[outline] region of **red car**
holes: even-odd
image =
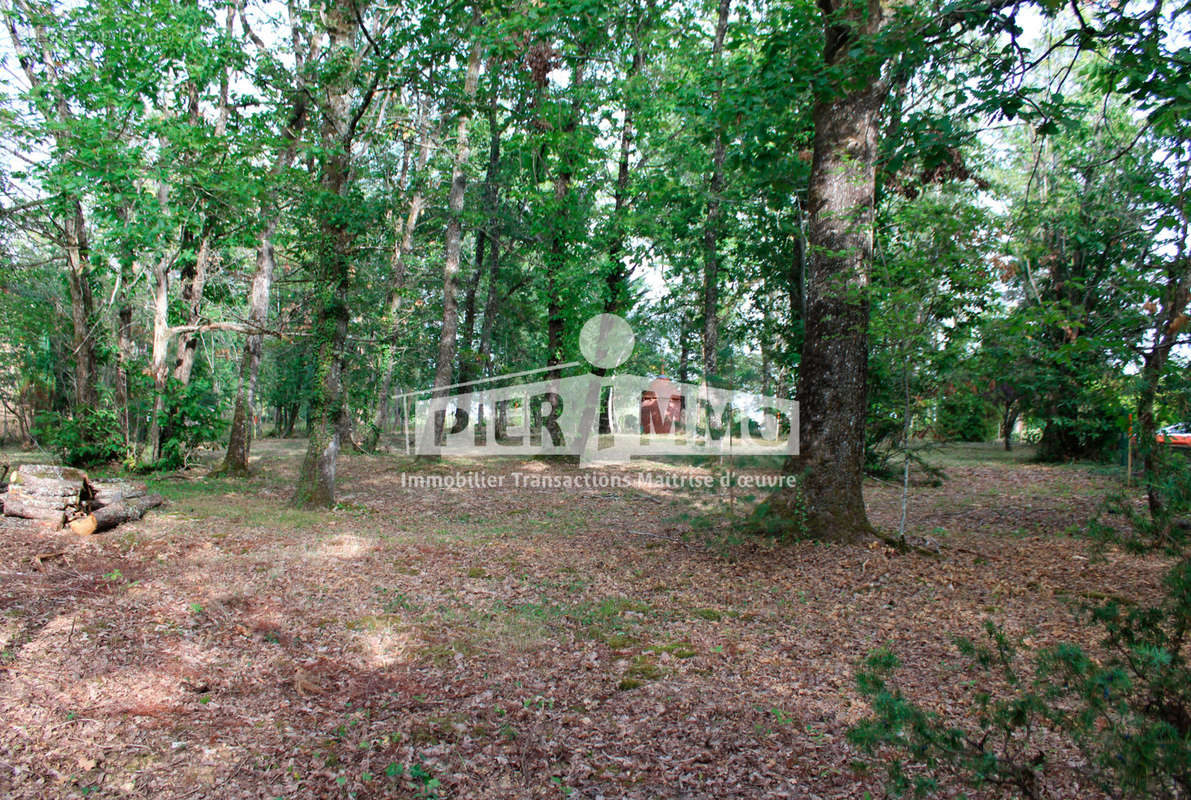
[[[1191,423],[1180,423],[1160,429],[1156,435],[1156,440],[1160,443],[1167,444],[1173,447],[1179,448],[1184,447],[1191,448]]]

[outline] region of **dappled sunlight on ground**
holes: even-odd
[[[201,471],[154,482],[171,502],[142,521],[90,539],[18,526],[0,530],[0,797],[412,797],[436,779],[440,797],[475,798],[596,797],[856,797],[880,791],[881,775],[860,765],[843,733],[867,711],[853,684],[854,667],[873,647],[891,645],[906,663],[901,685],[944,714],[963,708],[968,689],[951,667],[954,635],[978,636],[986,618],[1038,646],[1080,634],[1070,604],[1091,592],[1152,595],[1164,564],[1111,551],[1098,560],[1067,532],[1082,524],[1113,477],[1103,471],[979,460],[966,451],[949,459],[945,484],[911,488],[910,528],[942,543],[942,558],[897,555],[883,546],[786,545],[742,538],[722,521],[743,518],[756,498],[745,491],[636,486],[494,490],[401,488],[400,475],[480,470],[488,474],[582,475],[586,471],[559,461],[421,462],[394,455],[346,455],[341,466],[341,506],[332,512],[288,509],[301,443],[264,441],[251,479],[203,480]],[[719,477],[733,465],[642,462],[599,470],[628,478],[642,472]],[[900,487],[874,482],[866,492],[873,521],[891,530],[900,516]]]

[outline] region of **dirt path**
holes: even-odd
[[[950,465],[946,485],[914,489],[910,526],[944,543],[942,560],[895,555],[880,547],[710,545],[691,514],[727,503],[700,490],[613,486],[529,490],[512,485],[513,474],[583,481],[586,470],[544,463],[418,465],[395,457],[348,456],[341,470],[344,501],[333,513],[286,509],[301,444],[265,442],[260,472],[250,481],[159,481],[171,504],[140,522],[91,539],[19,528],[0,528],[0,797],[274,798],[279,797],[626,798],[849,798],[880,794],[881,775],[860,765],[843,732],[866,712],[853,686],[853,668],[874,647],[889,643],[904,660],[903,684],[922,701],[944,710],[963,704],[965,689],[952,668],[954,635],[978,636],[987,617],[1038,646],[1076,635],[1069,598],[1103,590],[1140,597],[1154,593],[1163,562],[1116,554],[1089,560],[1085,542],[1064,535],[1091,513],[1109,478],[1073,468],[962,461]],[[411,488],[408,477],[480,472],[507,479],[503,489]],[[900,509],[897,487],[873,484],[868,495],[874,521],[892,528]],[[711,474],[646,464],[654,474]],[[600,473],[632,478],[635,467]]]

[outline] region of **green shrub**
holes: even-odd
[[[1143,474],[1142,485],[1157,498],[1158,504],[1138,507],[1134,488],[1122,487],[1106,496],[1100,514],[1087,526],[1087,533],[1101,544],[1115,544],[1135,553],[1161,549],[1172,555],[1179,555],[1187,544],[1191,528],[1191,460],[1186,453],[1155,443],[1153,469]],[[1106,521],[1109,516],[1121,516],[1129,525],[1123,526]],[[1143,463],[1144,451],[1135,456],[1135,463]]]
[[[1046,463],[1074,459],[1107,460],[1115,454],[1127,413],[1117,397],[1109,390],[1098,387],[1088,387],[1077,391],[1036,415],[1043,427],[1038,443],[1037,459]]]
[[[941,438],[952,441],[975,442],[989,441],[997,435],[996,412],[988,401],[982,396],[973,391],[960,390],[945,396],[940,400],[936,420],[936,431]]]
[[[185,467],[194,451],[205,444],[216,441],[223,436],[226,426],[219,407],[219,398],[208,379],[196,377],[185,385],[171,378],[167,384],[165,402],[161,420],[162,442],[160,458],[154,466],[161,469],[176,469]]]
[[[898,659],[889,651],[874,652],[858,675],[856,684],[871,703],[874,715],[849,731],[850,740],[872,755],[889,747],[895,756],[887,762],[890,794],[924,797],[940,792],[945,777],[1003,796],[1049,797],[1047,777],[1067,761],[1056,748],[1079,751],[1085,759],[1081,771],[1111,796],[1146,798],[1191,798],[1191,669],[1187,663],[1186,638],[1191,626],[1191,559],[1184,559],[1167,575],[1165,596],[1157,606],[1124,609],[1114,601],[1093,610],[1090,615],[1104,630],[1105,659],[1093,659],[1079,645],[1063,644],[1041,652],[1034,661],[1030,679],[1012,641],[991,623],[986,624],[991,647],[958,640],[974,687],[971,720],[966,727],[951,725],[907,699],[890,681]]]
[[[87,467],[121,460],[125,454],[125,440],[116,410],[109,408],[80,408],[71,416],[46,411],[37,417],[33,432],[35,438],[46,448],[58,454],[65,464],[76,467]]]

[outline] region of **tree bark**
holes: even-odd
[[[252,439],[254,434],[253,414],[263,346],[263,334],[254,332],[247,335],[242,353],[238,385],[227,451],[219,472],[242,475],[248,473]],[[271,189],[266,195],[261,214],[264,224],[258,237],[256,251],[256,267],[250,291],[248,322],[257,329],[262,329],[268,321],[270,299],[276,264],[273,239],[279,220],[276,191]],[[295,155],[297,139],[307,123],[308,104],[299,63],[295,79],[297,86],[289,119],[283,131],[284,145],[270,172],[270,179],[276,179],[289,167]]]
[[[461,256],[462,234],[462,218],[467,180],[466,168],[470,153],[468,130],[471,119],[470,106],[476,95],[481,55],[480,43],[477,39],[472,45],[468,60],[464,89],[464,101],[456,129],[456,145],[449,198],[449,214],[446,235],[443,274],[443,310],[434,386],[436,393],[452,383],[458,330],[458,310],[457,283]]]
[[[315,392],[309,406],[309,441],[292,504],[301,507],[331,507],[335,504],[336,465],[347,414],[342,378],[349,323],[348,293],[351,285],[351,250],[355,236],[345,211],[337,208],[335,213],[324,214],[320,226],[317,283],[320,297],[314,333],[319,344]],[[333,206],[343,206],[351,181],[351,154],[358,122],[373,97],[381,72],[373,74],[373,81],[355,109],[351,108],[352,76],[346,71],[323,88],[321,138],[325,153],[320,180],[321,192]],[[350,50],[349,63],[356,64],[358,54],[353,46],[361,11],[358,6],[331,5],[322,13],[333,57],[341,57],[342,50]]]
[[[691,334],[690,325],[685,309],[680,312],[680,351],[678,365],[678,379],[680,383],[687,383],[689,379],[690,355],[690,345],[689,341]]]
[[[131,288],[134,278],[135,256],[131,243],[125,242],[121,246],[118,258],[119,272],[117,277],[118,287],[114,294],[114,335],[116,343],[116,376],[115,395],[124,443],[125,458],[130,458],[135,455],[135,442],[138,431],[134,429],[131,413],[131,380],[130,369],[135,353],[132,326],[133,313]],[[132,216],[132,209],[126,206],[119,210],[121,222],[127,226]]]
[[[74,533],[82,535],[90,535],[102,532],[124,523],[141,519],[148,510],[162,505],[165,501],[164,497],[158,494],[148,494],[139,497],[125,500],[101,507],[86,515],[70,522],[69,526]]]
[[[88,244],[85,221],[80,200],[71,200],[71,208],[62,224],[63,245],[66,253],[71,301],[72,341],[75,364],[76,404],[80,409],[94,409],[98,407],[97,376],[97,360],[94,338],[91,334],[91,318],[93,310]]]
[[[252,418],[263,345],[263,334],[250,332],[246,338],[241,359],[238,386],[229,436],[229,442],[220,473],[244,475],[249,472],[249,461],[254,427]],[[266,324],[269,310],[269,298],[275,270],[275,252],[272,239],[277,226],[275,214],[265,225],[258,238],[255,271],[249,297],[249,324],[260,328]]]
[[[166,363],[170,338],[168,317],[169,271],[173,259],[172,255],[162,255],[153,265],[153,332],[150,369],[154,384],[154,402],[147,439],[141,457],[142,462],[151,463],[160,458],[161,452],[162,423],[168,375]],[[159,187],[159,201],[164,205],[166,193],[165,187]]]
[[[489,59],[489,69],[493,86],[486,113],[490,134],[489,139],[488,160],[483,191],[484,223],[476,232],[475,262],[474,275],[469,287],[465,303],[464,331],[462,337],[464,351],[460,366],[460,380],[466,382],[474,379],[483,368],[482,347],[474,347],[478,295],[482,284],[487,280],[487,298],[491,299],[497,290],[495,271],[488,262],[489,238],[496,238],[499,172],[501,160],[501,141],[502,129],[498,123],[497,114],[499,63],[496,59]],[[484,314],[489,312],[489,303],[485,301]],[[492,258],[496,258],[497,253],[491,252]]]
[[[704,382],[710,385],[718,376],[719,320],[718,316],[719,274],[718,252],[724,172],[725,144],[719,120],[719,106],[723,87],[722,54],[731,0],[720,0],[712,52],[712,65],[715,75],[715,86],[711,102],[715,131],[712,150],[712,162],[706,218],[702,237],[703,259],[703,328],[702,347]]]
[[[63,198],[63,213],[59,224],[61,245],[66,256],[68,284],[71,298],[72,349],[75,366],[75,406],[80,409],[94,409],[98,407],[97,374],[98,360],[90,325],[93,308],[86,220],[80,198],[76,194],[66,193]],[[43,118],[55,131],[53,136],[58,151],[68,159],[72,150],[72,127],[74,120],[67,98],[57,85],[59,78],[59,56],[52,51],[49,37],[45,28],[27,7],[18,10],[11,0],[2,0],[0,10],[6,12],[8,32],[15,52],[32,89],[40,89],[44,79],[50,80],[49,95],[53,102],[52,109],[43,110]],[[32,30],[35,47],[28,46],[18,30],[17,21],[23,16]],[[49,8],[37,9],[37,14],[51,15]],[[38,62],[44,72],[39,73],[35,66]]]
[[[210,234],[205,232],[200,237],[192,260],[188,259],[179,276],[182,283],[181,301],[186,311],[186,325],[197,325],[200,321],[202,309],[202,296],[212,255],[212,243]],[[179,334],[173,377],[184,386],[189,384],[199,341],[199,333],[191,331]]]
[[[1159,477],[1165,448],[1158,444],[1154,406],[1159,386],[1172,350],[1188,322],[1187,308],[1191,298],[1191,262],[1186,253],[1188,222],[1183,199],[1188,175],[1184,172],[1180,181],[1178,213],[1180,218],[1178,250],[1167,272],[1167,283],[1153,334],[1151,348],[1144,354],[1137,410],[1137,437],[1144,470],[1148,507],[1152,520],[1161,523],[1166,515],[1167,503],[1161,492]]]
[[[617,174],[613,197],[614,203],[612,215],[612,237],[609,246],[610,270],[606,277],[606,291],[604,312],[611,314],[624,314],[631,304],[630,287],[633,268],[623,260],[626,232],[626,210],[629,198],[630,158],[635,136],[635,103],[633,83],[641,71],[645,56],[639,33],[634,30],[634,44],[630,64],[625,77],[625,90],[623,104],[623,121],[620,135]]]
[[[203,223],[193,261],[188,260],[181,274],[182,286],[182,301],[187,314],[186,325],[198,325],[201,319],[203,292],[214,255],[213,241],[215,220],[209,215]],[[183,387],[189,384],[199,341],[199,332],[186,331],[179,335],[174,373],[175,378]],[[230,114],[229,97],[229,79],[225,66],[220,82],[220,98],[213,133],[216,142],[223,139]],[[189,86],[188,122],[197,128],[203,124],[197,87],[192,81]],[[226,11],[225,33],[231,38],[235,16],[235,6],[229,6]]]
[[[867,404],[869,288],[879,111],[889,89],[874,75],[858,88],[836,86],[817,99],[813,110],[814,138],[808,204],[808,247],[805,332],[800,375],[800,459],[791,459],[786,471],[802,473],[798,487],[778,489],[767,501],[767,511],[782,520],[784,530],[793,530],[801,517],[804,534],[817,539],[854,543],[875,533],[867,518],[862,492]],[[869,2],[867,10],[852,4],[841,9],[828,0],[823,0],[826,28],[825,65],[848,72],[848,52],[856,35],[869,36],[879,31],[883,15],[879,2]]]
[[[407,280],[408,258],[413,248],[414,232],[425,205],[424,191],[425,169],[429,161],[435,137],[426,124],[421,132],[422,138],[412,174],[412,191],[404,221],[398,228],[394,247],[390,260],[391,278],[386,304],[386,314],[387,338],[383,346],[381,355],[382,371],[378,400],[369,450],[374,448],[390,414],[392,400],[391,396],[397,357],[397,344],[401,331],[400,311]]]
[[[573,216],[564,208],[569,195],[574,174],[574,168],[571,162],[572,155],[564,142],[557,155],[556,173],[554,180],[554,211],[560,218],[558,223],[554,226],[546,269],[547,289],[547,366],[555,367],[563,362],[565,326],[562,278],[566,261],[567,227],[562,224],[562,220],[571,220]],[[574,99],[568,116],[562,128],[563,133],[570,135],[577,129],[581,107],[581,89],[585,79],[584,61],[580,59],[572,69],[570,87]],[[552,369],[545,375],[548,379],[555,380],[561,377],[561,370]],[[539,83],[539,91],[544,90],[546,85]]]
[[[488,366],[496,304],[499,288],[498,284],[500,260],[501,220],[498,215],[498,187],[493,181],[491,192],[486,198],[487,214],[487,227],[484,237],[484,241],[488,249],[485,265],[487,269],[487,290],[479,335],[478,352],[476,362],[476,374],[482,374]],[[490,143],[490,166],[493,171],[495,181],[498,177],[501,156],[500,151],[501,130],[497,124],[496,107],[495,101],[489,108],[488,117],[490,129],[493,131]]]

